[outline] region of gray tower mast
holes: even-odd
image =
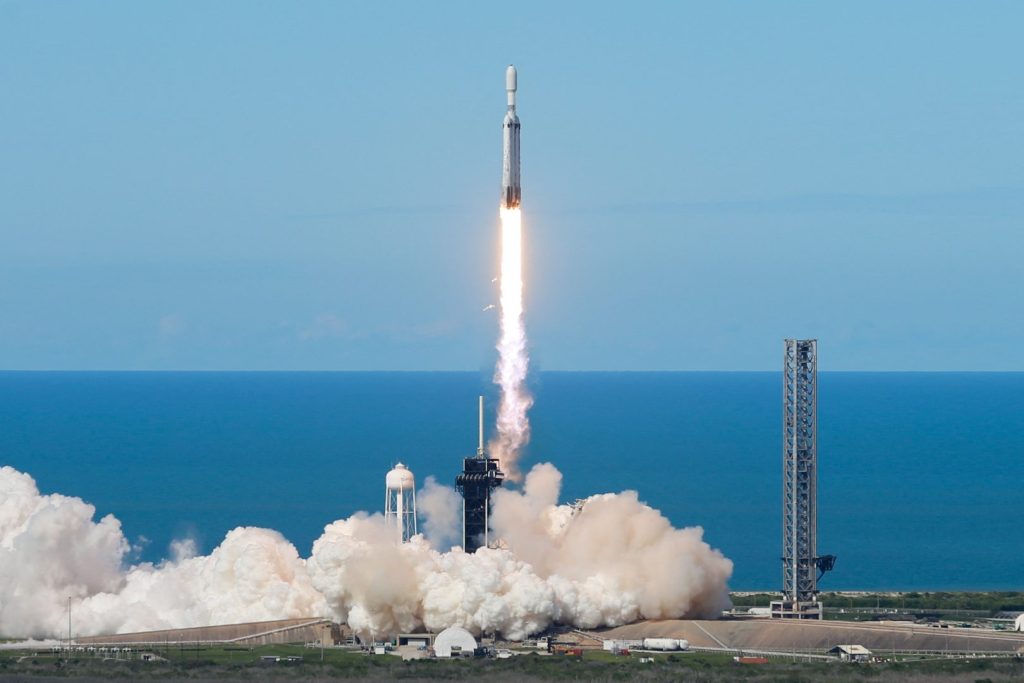
[[[835,556],[818,557],[817,552],[817,340],[786,339],[784,349],[783,394],[783,485],[782,530],[783,600],[771,602],[772,617],[806,619],[822,619],[822,610],[817,585],[820,570],[822,574],[834,566]]]

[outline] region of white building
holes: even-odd
[[[458,627],[449,627],[438,634],[434,641],[434,653],[436,657],[443,658],[466,656],[473,656],[477,646],[475,638],[465,629]]]
[[[839,645],[829,650],[829,654],[836,655],[844,662],[870,662],[872,655],[871,651],[860,645],[852,644],[854,645]]]

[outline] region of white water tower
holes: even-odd
[[[415,479],[413,474],[403,463],[398,463],[386,476],[385,521],[393,527],[397,543],[403,543],[409,541],[417,532],[415,494]]]

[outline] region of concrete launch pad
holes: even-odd
[[[893,653],[950,654],[989,654],[1012,655],[1024,651],[1024,633],[972,628],[946,628],[903,622],[863,622],[796,620],[775,620],[764,618],[726,618],[719,620],[649,620],[613,628],[573,632],[584,647],[599,647],[602,640],[636,641],[646,638],[666,638],[687,640],[691,649],[754,653],[811,654],[820,656],[837,645],[862,645],[880,657]],[[253,646],[280,643],[322,643],[328,646],[352,639],[348,626],[335,624],[325,619],[292,619],[286,620],[78,638],[77,645],[106,645],[161,646],[183,644],[227,644]]]
[[[304,618],[245,623],[122,634],[81,637],[75,639],[76,645],[110,645],[161,646],[185,644],[225,644],[251,646],[290,643],[304,643],[315,642],[330,646],[352,635],[347,626],[335,624],[329,620]]]
[[[603,639],[630,640],[655,637],[685,639],[695,648],[736,651],[823,653],[839,644],[861,644],[878,655],[894,652],[965,653],[992,653],[1013,654],[1024,649],[1024,633],[1007,632],[970,628],[943,628],[904,622],[863,623],[859,622],[750,619],[731,618],[719,620],[669,620],[643,621],[615,628],[592,631]]]

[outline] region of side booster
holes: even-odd
[[[516,68],[510,64],[506,71],[506,87],[508,108],[503,121],[503,161],[502,184],[502,208],[518,208],[521,200],[520,165],[520,123],[516,109],[517,73]]]

